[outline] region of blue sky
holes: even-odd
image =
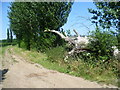
[[[1,12],[2,14],[1,16],[0,14],[0,18],[2,18],[2,26],[0,24],[0,27],[2,27],[1,29],[2,29],[0,32],[1,33],[3,34],[1,35],[0,36],[0,41],[2,39],[6,39],[7,37],[6,33],[7,29],[8,27],[9,29],[9,20],[7,16],[9,15],[7,13],[9,9],[8,10],[8,6],[9,6],[11,5],[7,2],[3,3],[2,4],[2,8],[1,6],[2,10]]]
[[[90,30],[94,30],[94,27],[89,20],[86,19],[89,18],[93,15],[88,12],[88,8],[91,8],[96,9],[95,4],[94,6],[93,2],[74,2],[73,7],[72,5],[72,9],[69,15],[67,22],[62,28],[65,30],[70,30],[73,35],[73,31],[71,30],[75,29],[80,35],[87,35],[88,31]],[[0,23],[0,33],[1,34],[3,35],[0,35],[0,41],[2,39],[6,39],[7,37],[6,33],[7,29],[8,27],[9,29],[9,20],[7,16],[8,16],[7,13],[9,9],[8,6],[10,6],[10,2],[0,2],[0,22],[1,24],[2,22],[2,26]]]
[[[70,29],[70,30],[73,34],[73,29],[74,29],[81,35],[87,35],[88,31],[90,30],[94,30],[94,26],[90,24],[93,24],[87,19],[91,18],[92,14],[88,12],[88,8],[96,9],[96,6],[92,3],[94,2],[75,2],[72,7],[72,10],[70,14],[69,15],[67,23],[62,27],[66,30]]]

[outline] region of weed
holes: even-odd
[[[118,69],[116,68],[118,64],[116,60],[110,60],[106,62],[99,60],[93,63],[93,61],[91,60],[86,61],[81,59],[78,56],[75,60],[75,57],[74,60],[70,58],[69,57],[69,62],[64,62],[63,58],[64,56],[65,51],[64,47],[57,47],[50,50],[46,51],[46,53],[42,53],[35,51],[27,51],[27,50],[16,47],[14,47],[14,49],[15,53],[20,55],[26,59],[33,62],[40,64],[46,68],[59,71],[60,72],[66,73],[72,75],[76,76],[80,77],[79,76],[89,80],[100,82],[105,82],[103,83],[109,84],[118,85],[117,79],[118,79],[117,73],[118,75]]]

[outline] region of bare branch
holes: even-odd
[[[80,36],[76,30],[74,28],[73,32],[74,31],[77,36],[78,37],[71,37],[65,36],[61,33],[59,31],[51,30],[46,30],[43,32],[52,32],[57,34],[63,39],[69,43],[69,44],[74,46],[72,50],[69,52],[68,53],[68,54],[65,58],[64,60],[68,59],[67,58],[75,53],[77,53],[85,51],[85,50],[80,49],[83,48],[83,44],[85,47],[87,43],[88,45],[88,39],[83,37],[80,37]]]
[[[63,39],[65,39],[67,37],[65,36],[58,31],[54,30],[46,30],[43,32],[52,32],[57,34]]]
[[[78,38],[80,36],[76,30],[75,29],[73,30],[76,34]]]

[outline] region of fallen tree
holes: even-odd
[[[73,47],[71,51],[70,50],[64,59],[66,60],[69,56],[70,56],[76,53],[78,53],[86,51],[93,51],[91,50],[90,50],[86,48],[85,48],[89,42],[89,41],[88,37],[81,37],[76,30],[72,30],[75,32],[76,36],[72,37],[68,37],[68,36],[63,34],[58,31],[54,30],[46,30],[43,32],[52,32],[57,34],[58,35],[67,42],[68,42],[69,45]]]
[[[96,40],[98,41],[99,40],[94,38],[93,40],[93,38],[91,39],[92,38],[86,37],[81,37],[76,30],[72,30],[74,31],[76,35],[74,36],[67,36],[65,33],[63,34],[58,31],[54,30],[46,30],[43,32],[50,32],[54,33],[58,35],[67,42],[68,42],[69,46],[71,47],[72,45],[72,48],[67,54],[64,59],[65,60],[70,56],[71,56],[78,53],[88,51],[86,52],[94,53],[98,54],[99,50],[100,49],[96,50],[98,49],[94,50],[91,48],[87,48],[88,43],[90,42],[90,43],[92,42],[88,40],[92,39],[91,40],[94,41],[95,44]],[[116,57],[120,56],[118,54],[115,56],[114,54],[116,51],[116,49],[114,49],[113,52],[113,56],[114,56]]]

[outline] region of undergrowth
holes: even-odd
[[[4,56],[5,52],[8,47],[8,46],[4,47],[0,47],[0,55],[3,56]]]
[[[77,57],[76,56],[76,61],[74,57],[74,60],[70,58],[69,57],[68,62],[65,62],[64,59],[65,50],[64,47],[57,47],[46,51],[46,53],[42,53],[34,51],[27,51],[27,50],[16,47],[13,47],[15,52],[15,53],[20,55],[26,59],[36,63],[40,64],[46,68],[59,71],[60,72],[66,73],[72,75],[85,78],[86,79],[93,81],[102,82],[108,84],[116,85],[117,87],[118,83],[118,73],[119,73],[117,68],[118,64],[117,60],[110,60],[106,62],[101,61],[95,62],[93,63],[90,59],[89,61],[85,61]]]

